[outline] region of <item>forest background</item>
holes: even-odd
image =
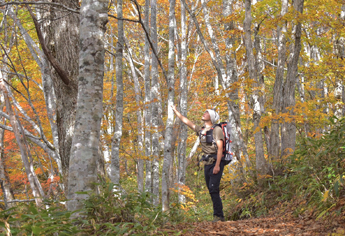
[[[0,170],[3,217],[1,226],[8,231],[20,229],[43,232],[42,219],[27,224],[27,215],[48,213],[40,207],[51,205],[49,212],[61,210],[60,215],[69,222],[70,212],[87,209],[89,230],[112,230],[118,233],[131,227],[133,232],[155,228],[156,217],[173,221],[190,220],[198,221],[210,218],[211,208],[201,169],[198,165],[201,151],[196,149],[198,138],[174,117],[171,105],[176,104],[181,113],[201,125],[201,116],[206,109],[213,108],[220,114],[220,120],[231,123],[232,149],[235,155],[232,163],[225,168],[221,189],[227,219],[237,219],[268,214],[278,203],[286,208],[293,206],[295,216],[307,212],[318,218],[342,213],[344,208],[343,143],[344,88],[343,84],[345,48],[344,42],[345,4],[342,0],[275,0],[169,1],[153,0],[109,1],[105,0],[7,1],[1,0],[0,4],[1,14],[1,97]],[[107,222],[139,222],[140,224],[109,226]],[[30,214],[13,213],[12,208],[29,209]],[[17,203],[34,201],[40,211],[35,211],[32,205]],[[66,227],[60,224],[61,230],[75,230],[66,223]],[[14,219],[22,222],[21,226],[9,224]],[[62,203],[67,199],[67,211]]]

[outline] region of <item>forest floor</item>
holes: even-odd
[[[167,225],[163,231],[164,231],[170,235],[183,235],[187,236],[210,235],[224,236],[241,235],[266,235],[271,236],[280,235],[284,236],[301,235],[323,235],[338,236],[345,235],[345,212],[342,212],[340,215],[332,217],[328,217],[327,220],[323,219],[315,220],[315,217],[306,215],[305,216],[293,217],[290,213],[286,212],[286,213],[277,215],[273,214],[268,217],[253,218],[244,220],[219,222],[214,223],[212,222],[203,222],[183,223],[176,225]]]
[[[186,223],[168,227],[166,232],[171,229],[172,235],[179,235],[175,233],[180,231],[181,235],[191,236],[204,235],[230,236],[233,235],[280,235],[284,236],[291,235],[329,235],[336,236],[345,235],[345,222],[340,222],[334,221],[330,224],[325,225],[321,222],[315,222],[314,220],[302,219],[288,219],[269,217],[252,219],[244,220],[219,222],[215,223],[209,222],[204,222]]]

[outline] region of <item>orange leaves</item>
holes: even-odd
[[[195,196],[193,192],[187,185],[183,185],[181,184],[175,183],[175,188],[170,189],[176,193],[179,193],[187,198],[185,203],[181,205],[181,208],[186,211],[187,211],[198,202],[198,201]]]

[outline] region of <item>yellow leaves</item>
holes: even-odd
[[[181,205],[181,208],[186,211],[190,211],[188,210],[195,205],[198,201],[195,196],[193,192],[188,186],[176,183],[175,186],[176,187],[171,189],[171,190],[182,195],[186,197],[186,201],[185,203]]]
[[[253,133],[256,134],[258,132],[260,132],[260,127],[256,127]]]
[[[327,201],[329,194],[329,190],[326,190],[323,195],[322,201],[325,202]]]
[[[265,175],[263,175],[257,174],[258,181],[259,180],[272,178],[272,176],[267,174]]]

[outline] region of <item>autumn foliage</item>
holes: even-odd
[[[221,82],[211,58],[196,31],[195,25],[188,13],[188,53],[186,62],[188,86],[188,118],[201,125],[201,116],[205,109],[214,108],[219,112],[222,121],[229,120],[230,102],[239,108],[239,126],[243,146],[238,151],[237,161],[226,167],[222,180],[221,191],[227,218],[236,220],[276,213],[294,207],[289,213],[289,217],[307,216],[311,219],[336,218],[344,214],[344,146],[343,139],[345,106],[344,82],[345,66],[345,13],[343,0],[304,0],[303,14],[297,14],[290,0],[287,14],[281,15],[282,1],[274,0],[251,1],[252,9],[251,39],[259,44],[260,51],[254,50],[259,82],[250,78],[244,36],[243,24],[245,17],[244,1],[233,0],[231,4],[231,14],[224,16],[224,1],[208,1],[206,5],[210,15],[210,23],[214,31],[215,42],[209,34],[199,1],[186,1],[196,15],[203,35],[208,43],[218,45],[224,66],[233,57],[237,80],[225,88]],[[6,13],[4,5],[0,5],[1,27],[0,35],[1,41],[2,78],[13,95],[10,99],[17,118],[26,131],[54,151],[55,145],[43,87],[41,69],[35,57],[40,57],[38,52],[40,48],[34,24],[25,5],[9,5],[21,24],[38,49],[29,46],[15,19]],[[124,70],[123,127],[120,148],[120,163],[121,185],[130,192],[135,192],[138,160],[151,160],[139,147],[138,135],[142,135],[137,127],[143,125],[144,132],[153,133],[153,127],[138,123],[137,110],[143,115],[146,107],[156,101],[145,104],[144,71],[144,44],[145,34],[141,25],[137,22],[139,9],[144,18],[144,0],[137,1],[141,8],[137,9],[133,1],[125,0],[123,10],[125,35]],[[209,220],[210,203],[204,183],[202,171],[198,165],[200,150],[188,161],[185,185],[177,184],[177,173],[180,123],[175,122],[176,140],[174,144],[170,192],[172,210],[185,215],[176,221],[196,221]],[[106,172],[109,168],[112,138],[115,130],[116,94],[116,79],[115,62],[117,34],[116,6],[109,4],[109,20],[105,37],[106,47],[103,102],[103,118],[101,128],[100,151]],[[32,199],[32,194],[17,142],[6,115],[8,111],[1,97],[1,123],[4,133],[1,143],[1,163],[4,175],[0,179],[8,182],[14,199]],[[286,28],[281,32],[286,38],[282,93],[286,87],[289,60],[292,56],[295,40],[295,28],[298,23],[302,25],[301,46],[294,96],[295,105],[277,111],[274,107],[274,94],[279,55],[278,28]],[[27,134],[27,143],[31,158],[30,162],[48,199],[61,200],[65,199],[62,176],[57,161],[41,146],[31,140]],[[136,214],[143,214],[145,224],[149,224],[149,218],[159,214],[157,209],[146,216],[141,210],[149,208],[150,196],[132,195],[132,201],[143,201],[143,209],[132,209],[133,215],[126,215],[121,211],[127,203],[119,198],[115,202],[122,206],[115,219],[106,214],[116,214],[109,208],[105,209],[108,213],[104,214],[102,207],[98,205],[93,210],[104,218],[88,226],[89,232],[94,232],[98,222],[103,222],[100,230],[109,228],[105,223],[110,217],[112,223],[121,221],[121,217],[133,223],[129,228],[140,231],[135,225]],[[168,67],[169,37],[169,0],[158,0],[157,22],[158,26],[158,57],[166,71]],[[296,131],[296,148],[289,150],[288,155],[283,155],[285,150],[280,150],[278,158],[270,154],[271,128],[274,123],[279,124],[280,130],[277,136],[281,136],[284,123],[294,124]],[[159,124],[158,129],[160,140],[159,161],[161,169],[164,157],[164,133],[168,112],[167,98],[169,90],[161,68],[159,68]],[[180,86],[181,54],[181,1],[176,1],[175,67],[175,104],[179,103],[181,96]],[[263,175],[257,171],[255,136],[259,131],[263,139],[264,156],[269,171]],[[258,91],[261,101],[259,126],[255,128],[253,114],[255,109],[252,98]],[[136,103],[135,83],[128,60],[133,60],[139,81],[140,103]],[[191,150],[197,138],[189,129],[187,141],[187,156]],[[185,196],[185,202],[181,205],[177,195]],[[234,92],[237,96],[235,101],[228,95]],[[239,234],[241,226],[233,224]],[[4,198],[3,187],[0,191],[0,197]],[[231,46],[226,44],[229,39],[233,40]],[[94,197],[98,202],[105,199]],[[109,180],[106,175],[99,178]]]

